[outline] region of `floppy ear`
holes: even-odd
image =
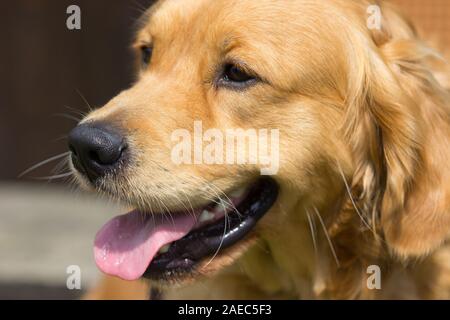
[[[352,146],[357,166],[354,181],[362,190],[361,198],[365,209],[372,210],[372,222],[379,222],[388,246],[397,254],[403,257],[425,255],[444,242],[450,235],[450,102],[449,93],[436,79],[432,67],[439,63],[439,57],[417,39],[414,30],[399,16],[389,8],[383,7],[383,29],[370,33],[370,50],[355,52],[360,60],[355,62],[356,67],[350,74],[349,94],[347,103],[346,132]]]

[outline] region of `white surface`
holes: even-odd
[[[65,286],[67,278],[66,269],[69,265],[78,265],[81,269],[82,290],[91,286],[99,274],[93,260],[92,250],[94,237],[99,228],[108,220],[114,216],[124,211],[117,206],[101,201],[97,198],[54,187],[37,185],[16,184],[0,185],[0,283],[39,283],[58,286]]]

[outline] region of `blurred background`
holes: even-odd
[[[92,242],[96,231],[108,219],[121,211],[118,206],[71,189],[65,178],[43,179],[47,177],[68,172],[58,158],[18,179],[21,173],[39,162],[66,152],[66,135],[88,108],[88,104],[93,108],[101,106],[121,90],[127,88],[133,80],[132,54],[129,48],[133,35],[136,20],[153,0],[16,0],[0,2],[0,37],[2,41],[0,53],[0,299],[47,299],[51,298],[64,299],[79,298],[99,277],[92,258]],[[450,44],[450,0],[395,0],[416,25],[421,33],[441,49]],[[81,30],[66,29],[67,6],[77,4],[81,9]],[[66,285],[67,269],[71,265],[79,266],[81,271],[81,290],[69,290]]]

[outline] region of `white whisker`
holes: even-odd
[[[18,177],[19,178],[23,177],[25,175],[44,165],[59,159],[63,157],[68,156],[71,152],[69,151],[49,158],[34,165],[29,168],[21,173]]]
[[[215,253],[214,254],[205,266],[205,268],[215,259],[219,252],[222,247],[225,235],[226,235],[228,219],[228,216],[226,211],[225,206],[223,206],[225,214],[224,219],[225,217],[224,226],[224,231],[219,245]],[[218,197],[221,203],[223,203],[221,198],[218,194]]]
[[[314,207],[314,211],[316,214],[318,218],[324,232],[326,238],[329,244],[330,249],[338,267],[340,267],[339,259],[338,258],[334,247],[330,238],[327,230],[323,220],[321,216],[316,207]]]
[[[32,179],[39,180],[51,180],[64,178],[73,175],[73,173],[71,172],[67,172],[69,173],[65,173],[51,176],[37,177]]]
[[[87,100],[81,92],[77,89],[76,90],[77,92],[82,99],[88,108],[90,112],[91,111],[93,110],[93,109]]]
[[[81,118],[82,119],[87,115],[86,113],[73,107],[66,105],[63,106],[68,110],[68,111],[73,113],[74,114],[75,114]]]
[[[311,234],[313,245],[314,250],[316,258],[317,258],[317,252],[318,252],[317,248],[316,231],[316,227],[314,222],[308,210],[305,209]]]
[[[338,162],[338,166],[339,170],[344,182],[346,190],[349,196],[353,206],[355,209],[358,215],[363,223],[368,229],[372,229],[370,225],[365,219],[358,208],[356,203],[351,193],[351,189],[346,179],[342,169],[339,163]]]
[[[56,113],[54,114],[53,115],[53,116],[58,117],[60,117],[75,121],[77,123],[78,123],[82,120],[72,115],[64,113]]]

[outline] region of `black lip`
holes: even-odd
[[[278,194],[278,186],[274,180],[268,177],[263,177],[256,182],[243,202],[236,208],[240,214],[235,211],[228,213],[228,217],[225,222],[225,218],[213,224],[191,232],[183,238],[172,243],[168,252],[159,255],[155,257],[145,272],[144,277],[155,280],[165,279],[173,275],[177,275],[189,272],[193,270],[197,263],[205,258],[214,254],[220,249],[224,249],[231,246],[245,237],[276,201]],[[225,226],[227,222],[226,232],[224,234]]]

